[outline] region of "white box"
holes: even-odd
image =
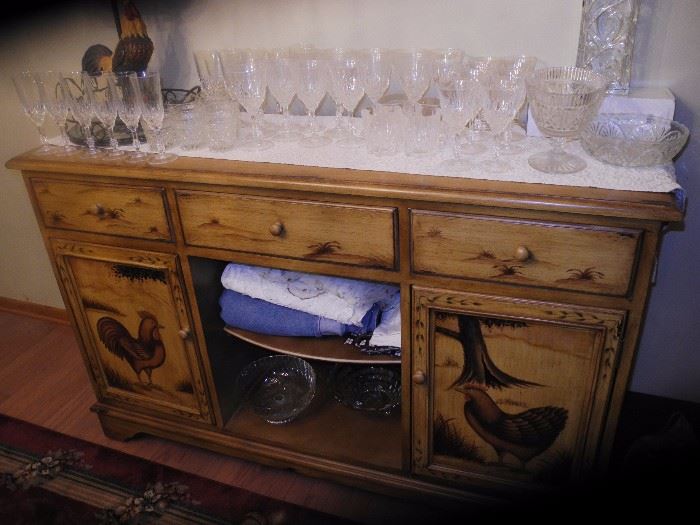
[[[673,119],[675,110],[675,97],[668,88],[631,88],[628,95],[606,95],[601,105],[599,113],[627,113],[648,114],[665,118]],[[527,136],[542,136],[534,121],[528,108],[527,131]]]

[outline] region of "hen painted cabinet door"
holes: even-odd
[[[176,255],[106,246],[73,241],[52,239],[51,244],[60,278],[74,314],[94,385],[100,401],[114,402],[147,411],[155,411],[199,421],[212,422],[212,413],[205,390],[198,352],[190,330],[190,315],[186,304]]]
[[[591,469],[595,461],[612,383],[620,351],[620,339],[626,315],[621,311],[416,287],[412,297],[412,331],[413,469],[416,474],[483,485],[552,484],[578,479]]]

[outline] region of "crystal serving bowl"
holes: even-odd
[[[386,367],[366,366],[361,367],[347,366],[340,370],[335,379],[335,390],[334,394],[337,401],[344,405],[357,410],[384,415],[389,415],[393,409],[399,406],[401,397],[400,378],[399,374],[390,368]]]
[[[316,392],[316,375],[312,367],[307,361],[293,356],[281,355],[275,355],[262,358],[252,362],[242,369],[238,377],[239,387],[255,413],[269,423],[276,424],[288,423],[296,418],[309,406]]]
[[[587,153],[597,159],[610,164],[629,167],[646,167],[670,162],[679,152],[688,140],[689,132],[687,127],[675,121],[657,116],[641,114],[600,114],[585,127],[581,135],[582,146]]]

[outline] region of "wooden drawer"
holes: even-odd
[[[389,207],[375,207],[280,199],[251,196],[192,191],[176,193],[186,242],[191,245],[227,249],[302,259],[341,263],[361,266],[392,269],[396,267],[395,256],[396,209]]]
[[[37,179],[31,179],[31,183],[45,227],[160,240],[171,240],[171,233],[165,207],[163,188],[122,186],[102,184],[87,184]]]
[[[628,292],[637,257],[641,234],[638,230],[571,224],[527,221],[504,218],[430,212],[411,210],[412,268],[416,272],[589,292],[610,295],[624,295]]]

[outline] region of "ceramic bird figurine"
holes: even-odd
[[[154,45],[147,33],[146,25],[134,3],[130,0],[121,0],[121,13],[117,5],[117,0],[112,0],[112,6],[119,40],[113,52],[106,46],[102,44],[96,44],[89,47],[82,58],[82,70],[93,74],[110,71],[118,72],[127,71],[142,71],[146,70],[154,49]]]

